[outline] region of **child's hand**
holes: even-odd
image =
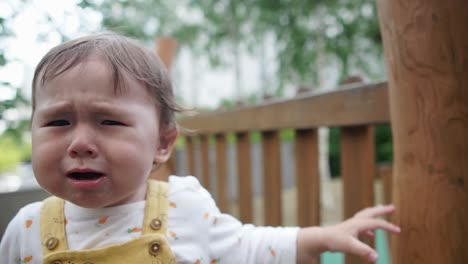
[[[401,228],[382,219],[377,218],[391,213],[396,209],[392,204],[386,206],[378,206],[365,209],[357,213],[354,217],[336,225],[319,228],[315,227],[305,228],[299,231],[297,242],[298,243],[297,262],[300,263],[310,261],[311,257],[318,257],[319,254],[325,251],[336,251],[358,255],[372,262],[376,261],[377,257],[376,251],[366,244],[360,241],[358,237],[362,234],[373,236],[374,229],[382,229],[394,233],[399,233]]]

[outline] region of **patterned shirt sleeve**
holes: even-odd
[[[243,224],[238,220],[230,215],[221,213],[208,191],[202,187],[198,181],[192,177],[186,177],[185,183],[189,183],[191,188],[188,192],[186,190],[182,196],[186,196],[183,203],[191,203],[191,205],[186,204],[187,207],[196,208],[196,212],[191,212],[192,215],[201,214],[197,219],[201,219],[204,223],[202,227],[197,228],[200,232],[199,236],[206,235],[206,248],[207,254],[200,254],[206,256],[200,263],[295,263],[296,259],[296,240],[298,227],[260,227],[249,224]]]

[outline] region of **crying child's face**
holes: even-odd
[[[146,189],[146,181],[154,162],[158,162],[162,152],[166,151],[159,143],[159,116],[153,100],[141,83],[128,77],[125,79],[127,90],[115,92],[112,73],[108,64],[98,57],[92,57],[67,71],[47,81],[35,90],[35,109],[32,120],[32,157],[34,173],[40,185],[48,192],[83,207],[98,208],[138,201],[145,199]]]

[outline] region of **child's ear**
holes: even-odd
[[[154,161],[155,163],[160,164],[166,162],[169,158],[171,154],[174,145],[177,137],[179,133],[179,130],[176,125],[172,126],[173,125],[166,127],[162,127],[160,130],[159,140],[159,144],[156,150]]]

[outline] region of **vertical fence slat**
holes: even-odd
[[[209,164],[209,139],[208,135],[201,135],[200,138],[201,158],[201,173],[202,173],[201,177],[202,185],[209,191],[211,191],[210,181]]]
[[[392,204],[393,202],[393,198],[392,194],[393,190],[393,180],[392,178],[393,170],[391,165],[385,165],[379,167],[379,173],[383,188],[383,200],[384,204]],[[388,236],[391,255],[394,256],[394,249],[395,237],[391,235],[389,236]],[[390,215],[385,218],[390,222],[394,222],[394,216]]]
[[[351,217],[358,211],[366,207],[374,205],[374,177],[376,172],[375,167],[375,151],[374,128],[371,126],[353,126],[351,127],[343,127],[340,131],[341,163],[341,168],[344,190],[344,214],[345,218]],[[356,256],[346,255],[345,262],[347,264],[363,263],[362,259]],[[372,245],[372,241],[365,239],[365,242]]]
[[[392,167],[389,165],[384,165],[379,167],[379,173],[382,184],[383,190],[383,200],[384,204],[391,204],[393,199],[392,196]]]
[[[194,137],[188,136],[186,136],[186,147],[187,167],[187,171],[188,175],[196,175],[195,167],[195,163],[194,144]]]
[[[300,130],[296,130],[295,145],[296,182],[297,190],[297,215],[298,225],[302,227],[311,226],[316,226],[320,225],[320,181],[318,163],[319,156],[318,153],[318,134],[316,129],[302,129]],[[314,264],[320,263],[320,258],[317,259],[309,263]]]
[[[237,155],[238,177],[238,200],[240,220],[244,223],[253,223],[253,213],[252,204],[253,200],[252,189],[251,157],[251,147],[248,133],[242,132],[236,134]]]
[[[225,213],[228,212],[228,208],[227,185],[227,177],[226,156],[227,144],[226,140],[226,136],[223,134],[217,134],[215,138],[216,138],[216,172],[217,182],[216,180],[217,186],[217,204],[220,210]]]
[[[320,225],[320,188],[318,164],[318,135],[316,129],[306,129],[302,130],[296,130],[295,149],[296,179],[298,208],[298,225],[302,227]]]
[[[281,166],[280,143],[279,131],[264,131],[262,134],[263,178],[264,182],[264,213],[265,225],[272,226],[276,226],[281,225],[282,221],[281,202]]]

